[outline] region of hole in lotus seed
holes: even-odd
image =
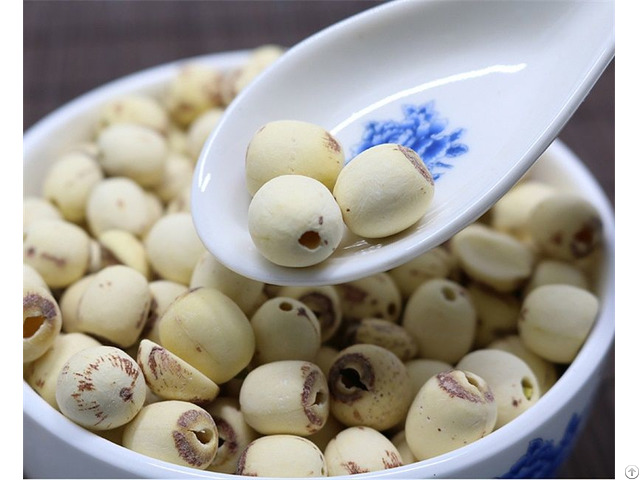
[[[368,391],[368,389],[364,383],[362,383],[359,372],[352,368],[347,368],[340,370],[340,378],[342,383],[347,389],[354,388],[358,388],[363,390]]]
[[[447,286],[442,288],[442,293],[445,299],[449,301],[452,301],[456,299],[456,293],[453,288]]]
[[[23,322],[23,338],[29,338],[35,334],[39,329],[46,319],[43,315],[39,315],[37,316],[28,316]]]
[[[324,404],[326,400],[326,396],[325,392],[321,391],[317,391],[315,395],[312,405],[322,405]]]
[[[203,444],[208,444],[213,438],[213,431],[210,429],[204,429],[202,430],[194,431],[194,433],[198,441]]]
[[[298,240],[299,244],[308,249],[313,250],[319,247],[321,243],[321,238],[317,231],[307,231],[301,235]]]
[[[282,302],[281,304],[280,302],[279,308],[283,311],[291,311],[293,308],[292,304],[288,302]]]
[[[531,400],[531,399],[533,395],[533,389],[534,391],[533,385],[529,379],[524,377],[521,381],[521,385],[523,392],[524,395],[527,400]]]

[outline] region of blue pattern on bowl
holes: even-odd
[[[567,425],[563,436],[557,445],[551,440],[544,440],[541,438],[536,438],[530,441],[526,453],[504,474],[496,478],[553,478],[559,468],[569,453],[579,428],[580,420],[578,414],[574,413]]]
[[[453,168],[452,164],[444,160],[460,156],[468,151],[468,146],[459,141],[465,131],[463,128],[458,128],[449,133],[444,132],[448,124],[448,119],[442,117],[435,109],[435,100],[422,105],[403,105],[402,110],[404,118],[400,120],[371,121],[367,123],[360,144],[355,147],[352,152],[354,156],[371,147],[384,143],[396,143],[413,149],[422,159],[436,181],[446,170]]]

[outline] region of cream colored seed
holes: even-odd
[[[401,361],[405,362],[418,355],[418,345],[415,339],[402,326],[395,324],[383,319],[373,318],[362,319],[354,328],[350,335],[352,339],[352,343],[361,344],[372,344],[380,346],[394,353]]]
[[[177,152],[169,151],[166,161],[162,180],[154,187],[153,191],[163,203],[168,204],[178,196],[185,188],[190,188],[194,170],[193,162],[185,155]]]
[[[535,404],[540,396],[540,388],[536,376],[528,365],[517,356],[506,351],[493,349],[480,349],[469,353],[459,361],[455,368],[475,373],[484,379],[490,387],[495,398],[498,414],[495,426],[496,429],[508,423]]]
[[[278,291],[277,296],[288,297],[299,300],[311,309],[318,319],[320,326],[322,342],[326,342],[336,333],[342,322],[342,309],[339,295],[336,288],[330,285],[324,286],[285,286]]]
[[[377,430],[363,426],[354,426],[341,431],[335,438],[330,441],[325,450],[325,455],[329,476],[348,475],[386,470],[404,465],[397,449],[390,440]]]
[[[122,442],[124,447],[147,456],[182,466],[203,470],[209,466],[215,457],[218,447],[218,434],[217,427],[211,416],[206,410],[191,403],[177,400],[167,400],[145,406],[135,418],[124,429]]]
[[[124,425],[133,419],[143,407],[146,393],[146,387],[143,375],[135,361],[123,351],[115,347],[101,345],[82,349],[70,357],[63,367],[58,377],[56,389],[56,400],[61,412],[76,423],[93,430],[108,430]]]
[[[416,358],[405,363],[412,385],[412,398],[414,398],[425,383],[433,376],[439,373],[450,370],[454,367],[451,364],[437,360],[426,359],[420,358]]]
[[[254,361],[257,365],[282,360],[300,360],[313,361],[321,345],[320,326],[315,314],[303,302],[287,297],[276,297],[268,300],[259,307],[250,320],[256,339],[256,349]]]
[[[525,288],[524,292],[525,296],[539,286],[551,284],[565,284],[572,285],[589,291],[589,281],[584,271],[571,263],[557,260],[547,259],[539,262],[536,266],[530,279]]]
[[[97,143],[102,153],[99,161],[106,174],[110,176],[121,176],[130,178],[145,188],[153,187],[159,184],[162,180],[168,152],[166,141],[163,136],[151,128],[132,123],[115,123],[102,130],[98,136]]]
[[[122,265],[115,265],[103,269],[92,277],[79,300],[77,311],[77,330],[86,333],[91,334],[125,348],[132,346],[138,339],[147,319],[151,301],[151,296],[146,278],[133,268]]]
[[[210,252],[206,251],[202,253],[193,269],[189,284],[190,288],[205,287],[215,288],[232,299],[243,311],[247,316],[254,307],[260,298],[264,287],[264,283],[259,281],[248,278],[231,270],[218,261]]]
[[[85,220],[86,212],[86,205],[92,188],[104,178],[104,174],[97,160],[91,155],[77,151],[73,151],[62,155],[51,165],[46,174],[43,185],[43,196],[59,209],[66,220],[80,224]]]
[[[497,292],[477,282],[472,282],[467,289],[468,293],[477,313],[477,324],[474,344],[476,349],[485,347],[492,341],[505,335],[517,332],[517,324],[521,306],[521,302],[514,294]]]
[[[255,195],[262,186],[270,180],[282,175],[301,175],[315,179],[331,191],[344,164],[344,152],[338,141],[323,127],[307,122],[292,120],[280,120],[267,123],[254,134],[247,148],[245,162],[247,188],[251,195]]]
[[[529,227],[535,244],[547,255],[558,260],[575,261],[587,257],[601,246],[603,233],[603,227],[599,212],[589,201],[575,194],[559,193],[541,201],[530,214]]]
[[[187,134],[187,144],[188,152],[193,162],[197,161],[200,155],[202,149],[209,135],[213,131],[224,112],[223,108],[215,107],[204,112],[197,117],[190,125]]]
[[[570,285],[555,284],[541,286],[530,292],[524,300],[520,317],[518,323],[518,330],[524,345],[535,353],[552,362],[566,364],[571,363],[579,351],[594,323],[599,309],[599,301],[593,294],[586,290]]]
[[[90,253],[90,238],[83,229],[72,223],[62,220],[41,220],[31,224],[25,235],[23,243],[23,262],[34,268],[42,277],[50,288],[64,288],[83,276],[89,265]]]
[[[96,237],[106,230],[119,229],[127,231],[140,238],[146,233],[152,224],[154,217],[150,209],[146,194],[142,187],[131,179],[124,177],[110,177],[103,180],[93,187],[87,203],[86,219],[90,232]]]
[[[48,288],[35,285],[23,286],[23,364],[40,358],[52,346],[61,330],[62,320],[60,309],[58,304]]]
[[[56,391],[58,375],[69,358],[74,354],[86,348],[100,346],[100,342],[90,336],[80,333],[72,333],[68,334],[62,333],[57,335],[51,347],[41,356],[27,366],[25,374],[25,379],[30,386],[48,403],[54,408],[58,410],[58,405],[56,399]]]
[[[400,290],[405,301],[423,282],[435,278],[446,278],[450,276],[455,267],[455,262],[452,256],[444,247],[438,246],[415,258],[399,266],[392,269],[388,272],[393,279]]]
[[[215,383],[189,364],[161,346],[144,338],[140,343],[137,354],[137,362],[141,368],[148,386],[155,395],[166,400],[180,400],[202,405],[213,401],[221,390]]]
[[[496,425],[498,410],[490,385],[480,376],[462,369],[457,369],[439,373],[429,379],[417,394],[407,415],[405,430],[406,441],[416,459],[423,460],[434,457],[467,445],[491,433]]]
[[[412,295],[407,302],[403,313],[402,324],[407,332],[415,338],[419,348],[419,356],[423,358],[438,360],[449,363],[454,363],[471,350],[475,336],[477,317],[476,310],[466,289],[456,282],[446,279],[432,279],[422,284]]]
[[[149,279],[151,275],[146,253],[143,243],[133,234],[124,230],[114,230],[106,230],[100,234],[97,239],[100,249],[101,267],[120,264],[128,266],[142,274],[145,278]]]
[[[166,280],[155,280],[149,283],[149,288],[151,293],[152,299],[149,315],[142,333],[142,336],[156,343],[160,343],[159,330],[159,320],[172,302],[190,289],[186,286],[179,283]]]
[[[409,148],[394,144],[381,144],[365,150],[349,161],[341,171],[336,181],[333,193],[342,212],[345,223],[354,234],[364,237],[375,238],[386,237],[400,232],[415,224],[425,215],[434,195],[434,181],[430,173],[417,153]]]
[[[164,98],[165,105],[173,122],[183,128],[187,128],[197,117],[210,108],[220,105],[220,86],[222,74],[215,68],[197,63],[188,63],[181,67],[170,83]]]
[[[295,435],[278,434],[261,437],[251,442],[242,453],[237,464],[236,474],[251,477],[295,477],[299,478],[310,477],[322,477],[327,476],[327,468],[323,454],[317,446],[306,438]]]
[[[495,229],[515,236],[522,239],[530,237],[531,233],[529,230],[529,217],[533,209],[543,200],[549,197],[555,193],[555,188],[548,184],[537,181],[529,180],[518,184],[505,194],[490,210],[491,226]]]
[[[147,127],[152,129],[163,135],[166,134],[169,127],[169,118],[167,112],[159,102],[154,97],[144,94],[130,94],[123,95],[107,103],[100,114],[98,121],[98,132],[112,125],[122,123],[130,123]]]
[[[203,287],[189,291],[172,302],[160,319],[159,328],[160,344],[199,370],[217,384],[222,384],[230,380],[247,366],[253,356],[255,348],[255,337],[249,321],[240,308],[228,297],[213,288]]]
[[[508,335],[508,336],[497,339],[490,343],[486,348],[504,350],[517,356],[527,363],[537,378],[540,389],[541,396],[549,390],[558,379],[558,372],[555,364],[541,357],[525,347],[519,335]]]
[[[310,435],[320,430],[324,425],[329,414],[329,393],[326,378],[318,366],[309,362],[292,360],[267,363],[251,370],[244,380],[239,397],[240,406],[246,422],[259,433],[267,435],[277,434]]]
[[[396,323],[400,320],[402,304],[402,299],[400,291],[391,276],[387,273],[382,272],[349,282],[341,284],[335,286],[340,296],[343,316],[346,321],[358,321],[364,318],[381,318]]]
[[[214,459],[207,470],[223,473],[233,474],[236,470],[239,457],[248,444],[260,436],[259,434],[247,424],[241,411],[239,403],[237,399],[229,397],[218,397],[213,403],[206,408],[212,417],[217,427],[219,439],[219,447]]]
[[[337,249],[344,232],[344,226],[339,208],[329,190],[319,181],[303,175],[280,175],[266,182],[253,197],[250,203],[248,213],[248,229],[254,244],[260,254],[275,264],[288,267],[304,267],[317,264],[325,260]]]
[[[153,270],[163,279],[189,285],[194,268],[205,249],[196,231],[190,213],[173,213],[161,217],[151,228],[144,240],[148,260]]]
[[[493,230],[483,225],[476,223],[467,227],[452,237],[451,242],[451,248],[461,267],[472,279],[485,284],[501,292],[512,292],[521,286],[529,277],[532,273],[535,259],[531,250],[513,237],[507,234]]]
[[[405,366],[395,354],[377,345],[358,344],[348,347],[341,351],[330,368],[328,382],[331,398],[330,406],[332,414],[341,422],[348,426],[368,426],[381,431],[394,426],[403,420],[411,401],[411,383]]]
[[[64,218],[59,209],[48,201],[40,197],[25,197],[23,200],[23,236],[26,236],[26,233],[31,224],[41,219],[56,220],[63,220]]]

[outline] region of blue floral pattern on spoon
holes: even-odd
[[[466,129],[458,128],[449,133],[445,132],[448,125],[448,119],[442,117],[435,109],[435,100],[422,105],[406,105],[402,107],[403,118],[399,120],[371,121],[367,123],[360,143],[352,151],[352,157],[369,148],[384,143],[396,143],[413,149],[422,159],[436,181],[445,171],[453,167],[449,160],[468,152],[468,146],[460,141]]]

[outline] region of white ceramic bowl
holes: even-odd
[[[607,354],[613,343],[614,335],[614,223],[612,210],[607,198],[596,181],[577,157],[557,140],[533,167],[531,174],[551,184],[583,194],[598,208],[604,222],[604,254],[602,258],[602,270],[596,292],[601,300],[601,310],[592,331],[577,357],[557,382],[533,407],[505,426],[472,444],[436,458],[385,471],[358,475],[363,478],[424,478],[435,477],[468,478],[525,477],[551,476],[570,450],[574,439],[589,413],[589,408],[597,390]],[[24,382],[23,389],[23,427],[24,475],[30,478],[174,478],[178,477],[235,478],[239,477],[181,467],[141,455],[110,442],[76,425],[50,406]],[[24,195],[38,195],[48,166],[57,153],[67,145],[88,138],[98,111],[105,101],[125,93],[140,92],[158,93],[179,68],[179,62],[150,69],[110,83],[84,95],[62,107],[33,126],[24,136]],[[241,63],[248,52],[230,52],[191,59],[227,69]]]

